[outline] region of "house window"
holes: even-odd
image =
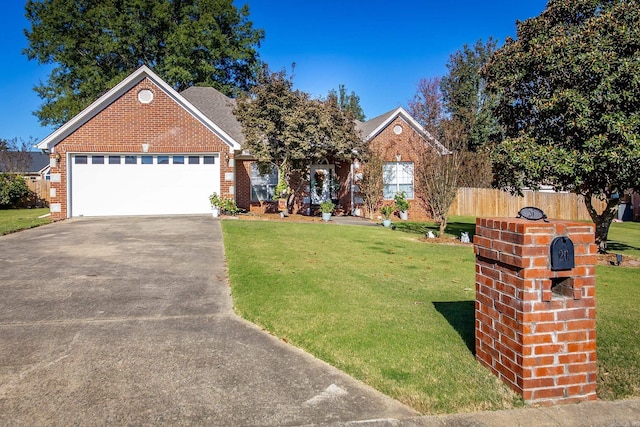
[[[278,183],[278,173],[275,166],[269,174],[261,174],[259,169],[257,163],[251,163],[250,168],[251,192],[251,201],[259,201],[272,200],[274,195],[274,190]]]
[[[414,162],[385,162],[383,166],[384,198],[386,200],[393,199],[397,192],[405,192],[407,199],[414,199]]]
[[[141,164],[153,164],[153,156],[141,156]]]
[[[200,157],[198,156],[188,156],[188,164],[200,164]]]
[[[104,156],[100,155],[98,156],[94,155],[93,157],[92,155],[92,164],[104,164]]]
[[[75,164],[87,164],[87,156],[85,155],[77,156],[75,156],[74,161]]]
[[[108,159],[108,163],[111,164],[120,164],[121,162],[121,156],[109,156]]]
[[[173,164],[184,164],[184,156],[173,156]]]
[[[157,159],[157,164],[169,164],[169,156],[158,156]]]
[[[125,164],[137,164],[137,156],[128,155],[126,156],[125,157]]]
[[[215,157],[213,156],[203,156],[203,164],[215,164]]]

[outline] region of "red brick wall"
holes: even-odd
[[[414,162],[414,190],[415,194],[414,199],[409,199],[410,204],[409,217],[413,220],[426,219],[430,218],[430,214],[427,208],[423,195],[418,191],[416,178],[418,169],[420,165],[418,153],[418,150],[426,144],[424,140],[414,128],[400,117],[397,117],[394,121],[389,124],[383,131],[372,139],[370,143],[372,148],[380,152],[385,162],[396,162],[398,154],[401,162]],[[393,130],[396,125],[401,126],[403,130],[399,135],[395,134]]]
[[[238,159],[235,163],[236,171],[236,203],[238,207],[249,210],[251,205],[251,193],[250,170],[251,161]]]
[[[60,153],[60,164],[51,170],[52,174],[61,173],[61,183],[52,182],[51,187],[56,189],[56,196],[52,198],[51,203],[60,203],[61,213],[52,213],[52,219],[58,220],[67,218],[67,171],[66,152],[95,152],[142,153],[142,143],[149,144],[148,153],[220,153],[221,171],[221,193],[223,197],[232,197],[229,187],[233,186],[233,181],[225,181],[224,173],[234,171],[228,165],[225,155],[233,157],[229,150],[228,146],[183,108],[177,104],[161,89],[150,80],[146,78],[139,83],[58,144],[51,155],[53,159]],[[150,89],[154,94],[154,100],[148,104],[138,102],[137,95],[141,89]]]
[[[410,200],[410,218],[415,220],[431,218],[423,198],[417,188],[415,175],[419,166],[418,148],[424,146],[425,141],[410,124],[399,117],[392,122],[379,134],[370,141],[371,146],[382,154],[384,161],[393,162],[398,161],[396,156],[400,155],[400,161],[407,161],[414,162],[414,182],[415,198]],[[238,206],[256,212],[274,210],[270,203],[259,203],[250,201],[250,165],[251,161],[247,160],[237,161],[236,181],[237,185],[236,199]],[[329,161],[335,164],[335,171],[340,181],[340,187],[338,195],[340,209],[335,213],[340,214],[344,213],[349,214],[351,210],[351,194],[349,186],[350,162],[346,161]],[[306,213],[308,205],[303,203],[303,199],[308,196],[304,186],[296,200],[296,213]],[[395,134],[393,128],[397,125],[401,126],[403,130],[400,135]]]
[[[529,403],[554,404],[596,399],[595,279],[596,247],[594,243],[594,225],[567,221],[533,222],[522,219],[497,219],[477,218],[474,240],[476,259],[476,359],[521,395]],[[550,245],[555,236],[567,236],[573,241],[575,254],[575,268],[564,271],[552,271],[550,263]],[[561,292],[552,291],[552,281],[558,281],[568,279]]]

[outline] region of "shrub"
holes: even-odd
[[[327,200],[320,203],[320,208],[322,213],[333,213],[333,212],[335,208],[335,204],[330,200]]]
[[[402,192],[397,192],[394,197],[394,201],[396,209],[399,211],[403,212],[408,211],[408,210],[410,206],[408,201],[406,198],[406,194],[403,190]]]
[[[31,195],[31,191],[22,176],[3,173],[0,176],[0,208],[11,208],[16,206],[24,199]]]

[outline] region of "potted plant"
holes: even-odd
[[[228,198],[223,201],[223,210],[230,215],[235,217],[238,214],[239,210],[233,198]]]
[[[219,217],[221,208],[224,202],[217,194],[215,191],[214,193],[209,196],[210,203],[212,208],[212,213],[213,217]]]
[[[399,214],[401,220],[408,220],[408,210],[410,206],[408,201],[406,198],[406,194],[403,190],[402,192],[397,192],[394,197],[394,202],[396,210],[398,210]]]
[[[330,200],[326,200],[320,203],[320,207],[322,214],[322,218],[325,222],[330,220],[332,214],[335,208],[335,204]]]
[[[384,227],[390,227],[391,223],[391,221],[390,217],[393,213],[395,209],[396,208],[392,205],[386,204],[380,208],[380,211],[384,218],[383,223]]]

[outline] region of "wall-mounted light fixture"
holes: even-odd
[[[59,166],[61,161],[61,154],[59,153],[57,153],[55,154],[56,166]]]

